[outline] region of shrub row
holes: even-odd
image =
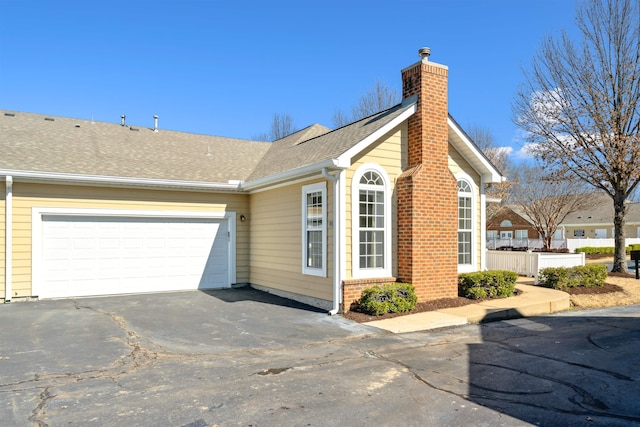
[[[583,266],[577,266],[569,268],[564,267],[550,268],[545,268],[540,271],[539,278],[539,285],[550,288],[561,290],[566,290],[572,287],[583,286],[587,287],[598,286],[603,286],[608,274],[607,266],[603,264],[591,264]]]
[[[471,299],[492,298],[503,298],[513,296],[515,292],[515,286],[518,276],[515,272],[503,270],[488,271],[460,274],[458,278],[458,292],[459,296]]]
[[[375,286],[366,289],[362,292],[359,304],[360,311],[372,315],[380,315],[388,313],[405,312],[413,310],[417,302],[417,297],[415,293],[415,289],[413,285],[404,283],[389,283],[381,286]]]
[[[613,255],[615,251],[615,247],[596,247],[584,246],[586,247],[576,248],[575,253],[585,253],[586,255],[599,254]],[[633,244],[626,247],[626,253],[629,254],[631,250],[640,250],[640,244]]]

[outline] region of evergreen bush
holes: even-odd
[[[587,287],[598,286],[603,286],[608,274],[607,266],[603,264],[590,264],[583,266],[577,266],[569,268],[565,267],[544,268],[540,271],[539,278],[539,285],[550,288],[561,290],[566,290],[572,287],[583,286]]]
[[[381,286],[377,285],[366,289],[362,291],[359,306],[360,311],[372,315],[380,315],[388,313],[405,312],[413,310],[417,302],[417,297],[415,293],[415,289],[411,284],[401,283],[389,283]]]
[[[518,276],[515,272],[503,270],[493,270],[480,272],[459,274],[458,279],[458,292],[459,296],[471,299],[494,298],[503,298],[515,295],[515,285]]]

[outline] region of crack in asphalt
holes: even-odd
[[[401,367],[415,379],[433,389],[467,400],[483,400],[506,403],[536,408],[557,413],[581,416],[597,416],[628,421],[640,422],[640,417],[614,413],[605,411],[608,406],[584,389],[556,378],[539,375],[495,364],[471,363],[474,365],[505,369],[521,374],[563,385],[571,389],[582,398],[582,403],[570,398],[569,401],[582,410],[569,410],[510,399],[506,396],[520,395],[525,396],[536,396],[548,392],[512,392],[496,390],[474,384],[468,382],[469,394],[459,393],[452,390],[437,386],[429,381],[413,367],[399,360],[390,358],[378,353],[369,350],[364,353],[365,357],[373,358],[385,361]],[[505,395],[505,397],[496,397],[473,392],[477,390],[486,391],[492,393],[497,393]],[[431,372],[439,374],[436,370]]]
[[[180,361],[216,359],[223,357],[228,357],[246,354],[259,355],[287,352],[296,349],[308,349],[327,344],[339,345],[349,341],[363,339],[363,337],[348,336],[327,341],[308,343],[304,345],[272,349],[264,349],[254,348],[222,353],[178,353],[168,352],[161,346],[147,339],[144,340],[161,351],[156,351],[149,349],[142,344],[143,339],[133,330],[121,316],[85,305],[81,305],[77,300],[71,300],[76,310],[86,309],[105,316],[111,319],[125,335],[125,343],[130,349],[129,353],[122,356],[105,368],[72,373],[35,374],[33,378],[16,382],[0,384],[0,389],[7,388],[9,390],[0,390],[0,393],[11,393],[41,389],[45,389],[38,396],[38,404],[28,419],[41,427],[49,427],[45,420],[47,406],[57,395],[50,393],[51,388],[60,387],[73,383],[84,381],[100,379],[107,379],[121,389],[118,377],[137,370],[155,366],[163,361]],[[255,373],[259,375],[272,374],[278,374],[290,369],[303,369],[310,366],[320,366],[335,363],[335,359],[299,367],[268,369]],[[32,387],[24,387],[16,388],[16,386],[24,386],[30,384],[36,384]],[[357,358],[359,357],[343,358],[338,362]],[[39,385],[46,382],[46,386]],[[373,335],[368,335],[365,338],[369,338]]]
[[[528,352],[519,347],[508,344],[502,342],[498,342],[487,339],[485,343],[493,343],[505,350],[516,354],[529,356],[559,363],[597,372],[623,381],[634,382],[634,379],[630,377],[611,370],[596,368],[598,367],[591,366],[576,362],[569,361],[554,357]]]
[[[48,427],[49,425],[44,420],[46,413],[46,409],[48,402],[52,399],[56,397],[56,395],[51,395],[49,391],[50,387],[45,387],[43,391],[39,394],[39,402],[35,409],[32,412],[28,420],[35,423],[40,427]]]

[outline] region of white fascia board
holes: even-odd
[[[0,176],[13,176],[14,181],[67,184],[78,185],[93,185],[136,188],[153,187],[168,189],[185,189],[199,191],[236,191],[241,190],[241,183],[232,181],[228,183],[214,183],[190,181],[170,180],[139,178],[118,177],[94,175],[87,175],[49,172],[29,171],[0,170]]]
[[[243,183],[242,188],[247,191],[251,191],[259,189],[263,187],[268,187],[276,185],[286,181],[288,182],[314,173],[322,174],[323,168],[332,169],[340,168],[336,159],[328,159],[323,161],[316,163],[289,170],[276,174]]]
[[[450,140],[450,141],[467,162],[475,167],[479,173],[483,176],[485,183],[499,183],[504,181],[505,179],[496,168],[492,165],[478,149],[468,138],[455,122],[448,118],[448,127],[453,130],[458,139]],[[471,156],[474,158],[469,158]]]
[[[408,118],[416,112],[416,105],[414,102],[412,105],[390,122],[365,138],[346,151],[338,157],[338,165],[344,168],[347,168],[351,166],[351,159],[356,155],[367,148],[383,136]]]

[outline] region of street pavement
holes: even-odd
[[[247,288],[207,292],[187,292],[15,303],[0,306],[0,426],[59,426],[63,425],[136,426],[453,426],[518,426],[522,425],[565,426],[625,426],[640,425],[640,305],[565,313],[436,330],[398,334],[355,323],[264,293]]]

